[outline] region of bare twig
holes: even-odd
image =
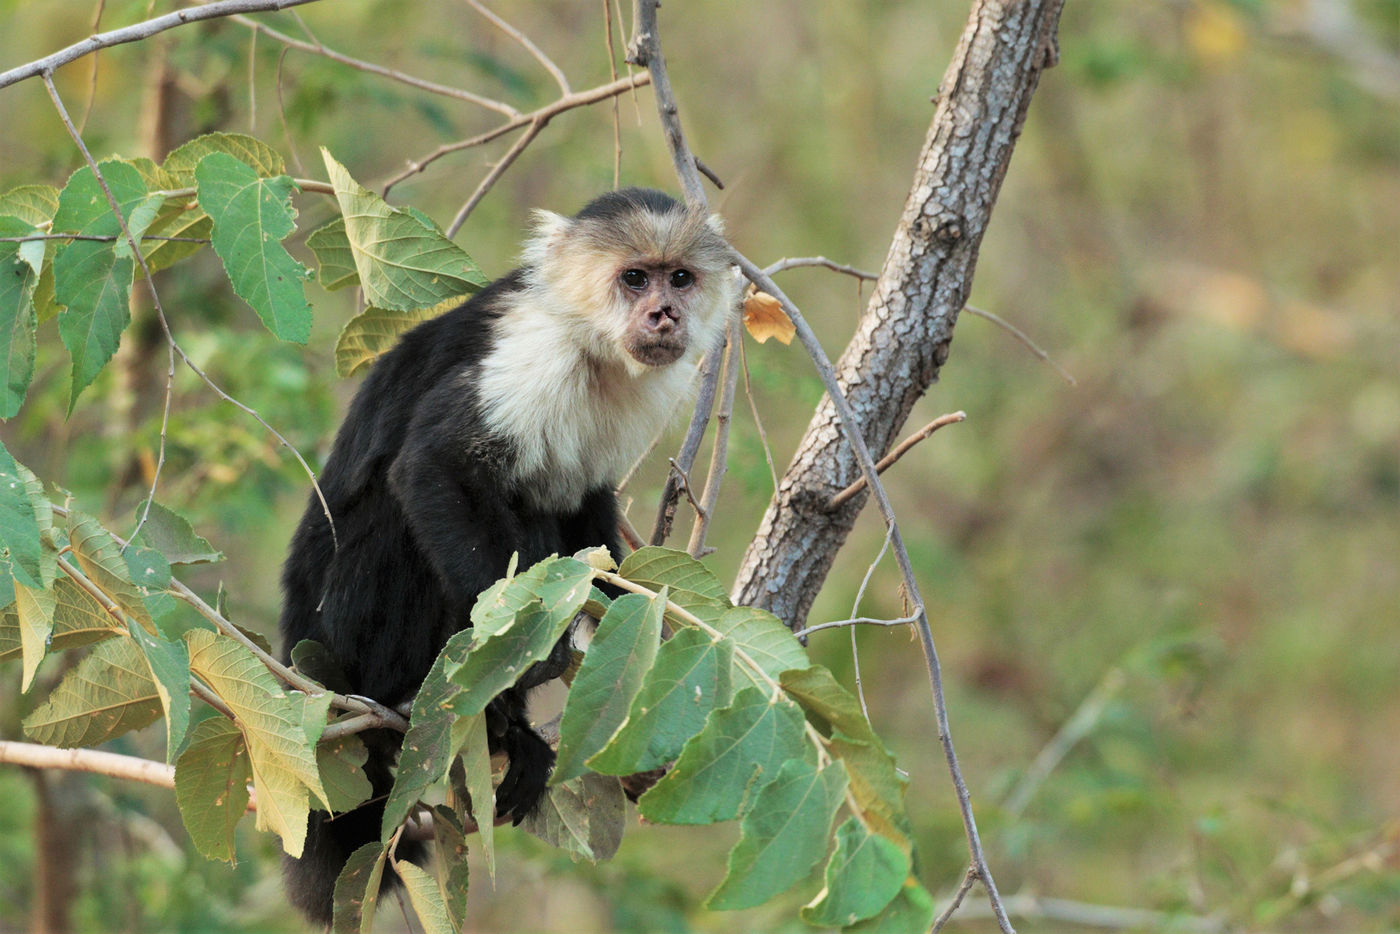
[[[89,235],[58,233],[51,233],[9,237],[0,237],[0,242],[19,242],[59,240],[65,240],[105,242],[113,242],[124,238],[117,235]],[[212,241],[208,238],[178,237],[171,237],[155,235],[144,235],[138,239],[142,242],[149,241],[182,242],[208,244]]]
[[[717,347],[707,354],[701,364],[700,383],[695,407],[689,427],[679,452],[671,461],[673,468],[666,480],[650,540],[651,545],[662,545],[671,533],[683,477],[694,463],[712,410],[720,371],[720,354]]]
[[[573,92],[564,73],[529,37],[495,13],[487,8],[477,0],[464,0],[470,6],[522,46],[549,72],[559,86],[562,94],[566,96]]]
[[[947,906],[939,915],[932,927],[931,934],[938,934],[948,922],[959,907],[966,895],[977,881],[977,871],[975,867],[969,867],[961,883]]]
[[[482,96],[463,89],[425,80],[391,68],[354,58],[329,48],[313,36],[311,41],[301,40],[245,16],[232,16],[232,20],[290,48],[324,57],[362,72],[372,74],[410,86],[429,93],[461,100],[502,114],[511,118],[519,116],[519,111],[507,103]]]
[[[46,75],[63,66],[105,48],[146,39],[161,32],[190,23],[241,14],[282,10],[317,0],[217,0],[200,6],[188,7],[129,26],[90,36],[50,55],[0,73],[0,89],[30,78]]]
[[[722,180],[714,170],[705,163],[698,156],[694,156],[694,162],[697,170],[714,185],[719,190],[723,191],[725,186]]]
[[[822,256],[810,257],[783,258],[765,268],[764,272],[771,276],[793,268],[814,267],[823,267],[861,280],[872,281],[878,280],[878,275],[852,266],[838,263]]]
[[[849,619],[826,622],[810,626],[798,631],[794,635],[800,639],[804,639],[813,633],[827,629],[865,625],[884,627],[892,627],[919,623],[923,615],[923,607],[916,606],[913,613],[904,617],[889,619],[866,617],[857,617]]]
[[[1037,357],[1055,369],[1060,376],[1071,386],[1077,385],[1075,378],[1057,363],[1027,335],[1018,328],[1000,317],[990,312],[971,305],[965,305],[964,310],[974,315],[985,319],[1001,327],[1010,333]]]
[[[63,749],[41,744],[0,740],[0,764],[18,765],[34,768],[80,771],[172,789],[175,781],[175,767],[164,763],[108,752],[83,748]]]
[[[941,427],[966,420],[965,412],[960,411],[943,415],[930,422],[917,432],[902,441],[875,465],[877,473],[883,473],[916,445],[929,437]],[[826,507],[830,510],[837,509],[858,493],[866,484],[865,478],[861,477],[833,496]]]
[[[453,237],[465,222],[471,212],[500,177],[544,128],[548,121],[549,117],[540,117],[530,123],[523,134],[516,140],[502,157],[496,162],[471,195],[458,211],[446,230],[447,238]]]
[[[617,98],[611,100],[614,143],[613,188],[618,188],[620,184],[621,156],[622,152],[620,118],[620,110]],[[613,35],[612,6],[611,0],[602,0],[605,30],[605,41],[611,78],[616,81],[618,77]]]
[[[740,345],[741,361],[743,365],[743,372],[745,392],[769,471],[774,491],[776,492],[779,484],[771,448],[757,406],[750,381],[747,361],[745,344],[741,340]]]
[[[660,43],[657,22],[657,10],[660,0],[636,0],[634,7],[634,33],[629,45],[626,60],[631,64],[647,68],[651,76],[660,119],[675,169],[687,202],[692,205],[704,207],[707,203],[694,156],[687,145],[679,118],[677,104],[666,70]]]
[[[515,130],[541,120],[545,122],[565,111],[612,98],[629,90],[649,83],[651,79],[647,73],[639,73],[586,91],[574,92],[530,113],[517,115],[490,130],[475,136],[440,146],[427,156],[409,162],[407,168],[387,180],[381,188],[381,195],[386,196],[395,185],[423,171],[428,165],[449,154],[485,144]]]
[[[715,414],[716,430],[705,485],[687,549],[692,557],[700,557],[705,548],[706,534],[717,505],[722,484],[727,468],[728,445],[734,398],[740,365],[740,346],[742,339],[742,326],[738,316],[732,316],[729,323],[727,345],[724,357],[724,379],[719,409]]]
[[[1062,899],[1020,894],[1005,898],[1004,905],[1008,912],[1029,921],[1058,923],[1076,929],[1094,928],[1125,931],[1159,930],[1192,934],[1223,934],[1231,929],[1225,918],[1214,916],[1196,916],[1147,909],[1100,905]],[[990,908],[975,903],[963,907],[960,917],[970,920],[985,919],[991,914]]]
[[[875,558],[868,567],[853,601],[851,616],[857,618],[862,600],[876,568],[889,548],[890,540],[889,530],[887,529],[880,549]],[[850,636],[855,686],[863,714],[868,723],[870,719],[867,701],[863,691],[863,682],[860,664],[856,630],[857,626],[850,626]]]
[[[167,342],[168,365],[156,464],[152,473],[150,489],[140,516],[132,532],[129,540],[134,540],[141,530],[148,518],[151,507],[155,500],[160,476],[165,462],[169,422],[173,396],[173,383],[176,369],[174,348],[171,343]]]

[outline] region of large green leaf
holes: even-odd
[[[128,625],[129,633],[144,654],[164,708],[167,737],[166,761],[172,761],[184,741],[190,718],[190,664],[186,645],[180,641],[170,641],[162,634],[149,632],[133,620]]]
[[[394,208],[353,180],[348,171],[323,149],[323,158],[345,220],[345,229],[367,305],[400,312],[429,307],[452,297],[467,295],[488,282],[469,255],[435,228],[409,212]]]
[[[306,237],[306,244],[314,253],[318,266],[317,278],[320,285],[328,291],[333,291],[360,283],[352,250],[346,234],[344,217],[337,217],[331,221],[314,230]]]
[[[385,804],[381,827],[381,839],[387,841],[422,795],[445,776],[455,753],[452,741],[452,727],[456,716],[445,705],[462,690],[447,679],[447,668],[459,665],[467,656],[472,634],[468,629],[453,635],[435,661],[413,701],[409,729],[404,738],[395,781]]]
[[[318,770],[327,793],[331,812],[344,813],[354,809],[372,796],[374,788],[363,772],[369,753],[360,737],[352,734],[321,741],[316,747]]]
[[[175,797],[186,829],[199,852],[207,858],[235,862],[234,829],[246,810],[249,799],[247,784],[251,776],[249,757],[243,736],[237,725],[223,717],[211,717],[198,724],[190,734],[190,744],[177,760],[175,776]]]
[[[624,559],[619,572],[624,577],[654,590],[666,585],[671,589],[673,601],[688,608],[690,604],[683,595],[692,594],[723,605],[728,605],[727,591],[717,577],[700,562],[683,551],[656,546],[646,546],[633,552]]]
[[[587,761],[590,768],[608,774],[623,775],[650,770],[674,759],[688,740],[701,730],[710,711],[729,704],[732,696],[733,645],[727,640],[714,641],[697,629],[685,629],[661,645],[651,669],[631,705],[626,720],[603,750]]]
[[[215,152],[203,157],[195,171],[200,204],[213,220],[212,243],[223,264],[236,293],[253,307],[270,331],[281,339],[304,344],[310,334],[311,312],[305,296],[305,281],[313,275],[287,252],[280,242],[294,230],[296,213],[289,200],[296,184],[287,176],[263,179],[254,168],[227,153]]]
[[[800,709],[789,701],[769,695],[754,688],[745,688],[736,695],[732,704],[710,714],[702,731],[686,743],[672,770],[638,800],[638,810],[645,819],[663,823],[699,824],[731,819],[746,812],[763,786],[774,780],[784,762],[809,754],[803,731],[803,719]]]
[[[558,784],[585,773],[584,761],[602,748],[627,717],[629,709],[655,659],[659,646],[666,591],[665,587],[656,599],[627,593],[616,600],[602,618],[572,684],[560,724],[560,742],[551,783]]]
[[[158,503],[151,502],[148,511],[145,503],[137,507],[136,512],[138,518],[145,516],[135,543],[159,551],[169,564],[197,564],[222,561],[224,555],[212,547],[209,542],[194,532],[189,522],[177,513]]]
[[[846,775],[838,762],[819,770],[799,758],[784,762],[775,779],[761,790],[753,807],[742,817],[740,838],[729,854],[726,875],[705,903],[707,908],[719,910],[735,910],[759,905],[803,879],[826,852],[830,830],[846,786]]]
[[[807,654],[790,629],[769,612],[754,607],[741,606],[728,608],[717,616],[702,611],[698,615],[733,641],[736,650],[741,651],[756,663],[768,677],[776,680],[783,672],[792,669],[805,669],[811,664]],[[746,665],[736,663],[736,683],[753,685],[763,689],[767,686],[767,682]]]
[[[190,667],[228,706],[237,717],[248,745],[254,784],[257,791],[259,828],[277,831],[288,854],[300,857],[303,848],[309,812],[308,790],[328,807],[327,795],[320,778],[314,745],[323,725],[331,697],[329,693],[312,697],[285,694],[267,668],[241,642],[204,630],[190,630],[184,636],[190,652]]]
[[[92,746],[155,721],[162,714],[161,700],[141,650],[128,637],[101,642],[73,669],[67,673],[45,702],[24,719],[26,735],[38,742],[65,747]]]
[[[444,894],[436,879],[415,864],[405,861],[396,861],[394,865],[402,881],[414,911],[426,934],[458,934],[457,928],[453,925],[445,901]]]
[[[871,932],[875,934],[924,934],[930,930],[934,921],[936,907],[932,897],[924,887],[911,876],[906,878],[897,895],[878,915],[846,928],[852,932]]]
[[[371,307],[348,321],[340,333],[335,350],[336,371],[340,377],[349,377],[373,364],[376,359],[395,345],[402,334],[422,322],[438,316],[458,306],[461,299],[454,297],[429,308],[400,312]]]
[[[69,408],[111,358],[130,319],[129,298],[135,265],[132,258],[117,253],[117,239],[125,245],[122,228],[90,167],[75,172],[59,196],[59,205],[53,221],[53,231],[116,239],[110,240],[75,240],[57,247],[53,263],[57,301],[66,307],[59,315],[59,333],[73,361]],[[151,203],[138,170],[125,162],[109,161],[98,165],[110,191],[129,222],[137,208]],[[138,225],[128,223],[132,234],[139,237]]]
[[[494,883],[495,876],[494,822],[495,805],[490,756],[484,712],[458,719],[454,725],[454,748],[459,749],[463,771],[461,778],[469,795],[472,815],[477,820],[478,832],[489,875]]]
[[[0,544],[8,553],[9,562],[17,580],[35,589],[45,589],[52,578],[45,579],[45,563],[43,551],[41,516],[29,488],[28,478],[33,476],[14,460],[6,448],[0,443]]]
[[[9,190],[0,196],[0,215],[9,215],[20,219],[33,227],[37,227],[46,224],[52,220],[59,206],[59,191],[49,185],[26,185]]]
[[[825,870],[825,886],[815,900],[801,910],[801,918],[808,923],[820,927],[845,927],[878,914],[896,897],[911,872],[911,860],[907,853],[886,837],[872,832],[852,816],[837,829],[836,848]]]
[[[214,153],[226,154],[251,167],[262,177],[271,178],[285,173],[284,163],[279,153],[269,145],[251,136],[236,133],[214,132],[195,138],[169,153],[162,167],[174,185],[185,189],[196,186],[196,168],[205,157]]]
[[[529,815],[521,825],[524,829],[557,847],[592,861],[606,860],[612,857],[620,844],[626,817],[626,800],[620,783],[616,777],[587,773],[565,783],[550,787],[536,810]]]
[[[469,877],[468,850],[465,834],[456,814],[451,808],[440,805],[434,808],[433,827],[438,880],[444,894],[445,905],[455,930],[463,930],[465,923]]]
[[[11,418],[21,407],[33,376],[37,322],[33,299],[43,265],[45,245],[42,241],[38,243],[38,264],[33,263],[34,256],[23,248],[29,244],[0,241],[0,418]],[[32,225],[16,217],[0,214],[0,237],[26,236],[36,231]]]
[[[332,931],[336,934],[371,934],[387,856],[388,845],[379,843],[367,843],[354,851],[347,860],[334,885]]]

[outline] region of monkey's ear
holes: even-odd
[[[523,246],[522,253],[522,265],[538,269],[548,267],[548,261],[555,255],[558,245],[565,240],[573,224],[570,218],[542,209],[536,209],[532,215],[533,227]]]
[[[717,235],[723,237],[725,233],[725,227],[724,222],[720,215],[716,214],[710,214],[706,221],[707,227]]]

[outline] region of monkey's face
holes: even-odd
[[[659,264],[629,265],[617,275],[617,286],[625,312],[626,323],[621,343],[624,350],[636,361],[650,367],[666,366],[683,357],[690,340],[690,327],[695,296],[699,291],[697,273],[683,266]]]

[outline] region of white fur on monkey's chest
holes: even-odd
[[[589,490],[615,484],[667,424],[679,401],[688,396],[696,371],[691,353],[670,366],[640,371],[590,353],[585,345],[590,331],[546,310],[524,305],[497,322],[495,346],[475,371],[480,408],[491,431],[510,440],[517,455],[513,477],[535,507],[560,512],[573,511]]]

